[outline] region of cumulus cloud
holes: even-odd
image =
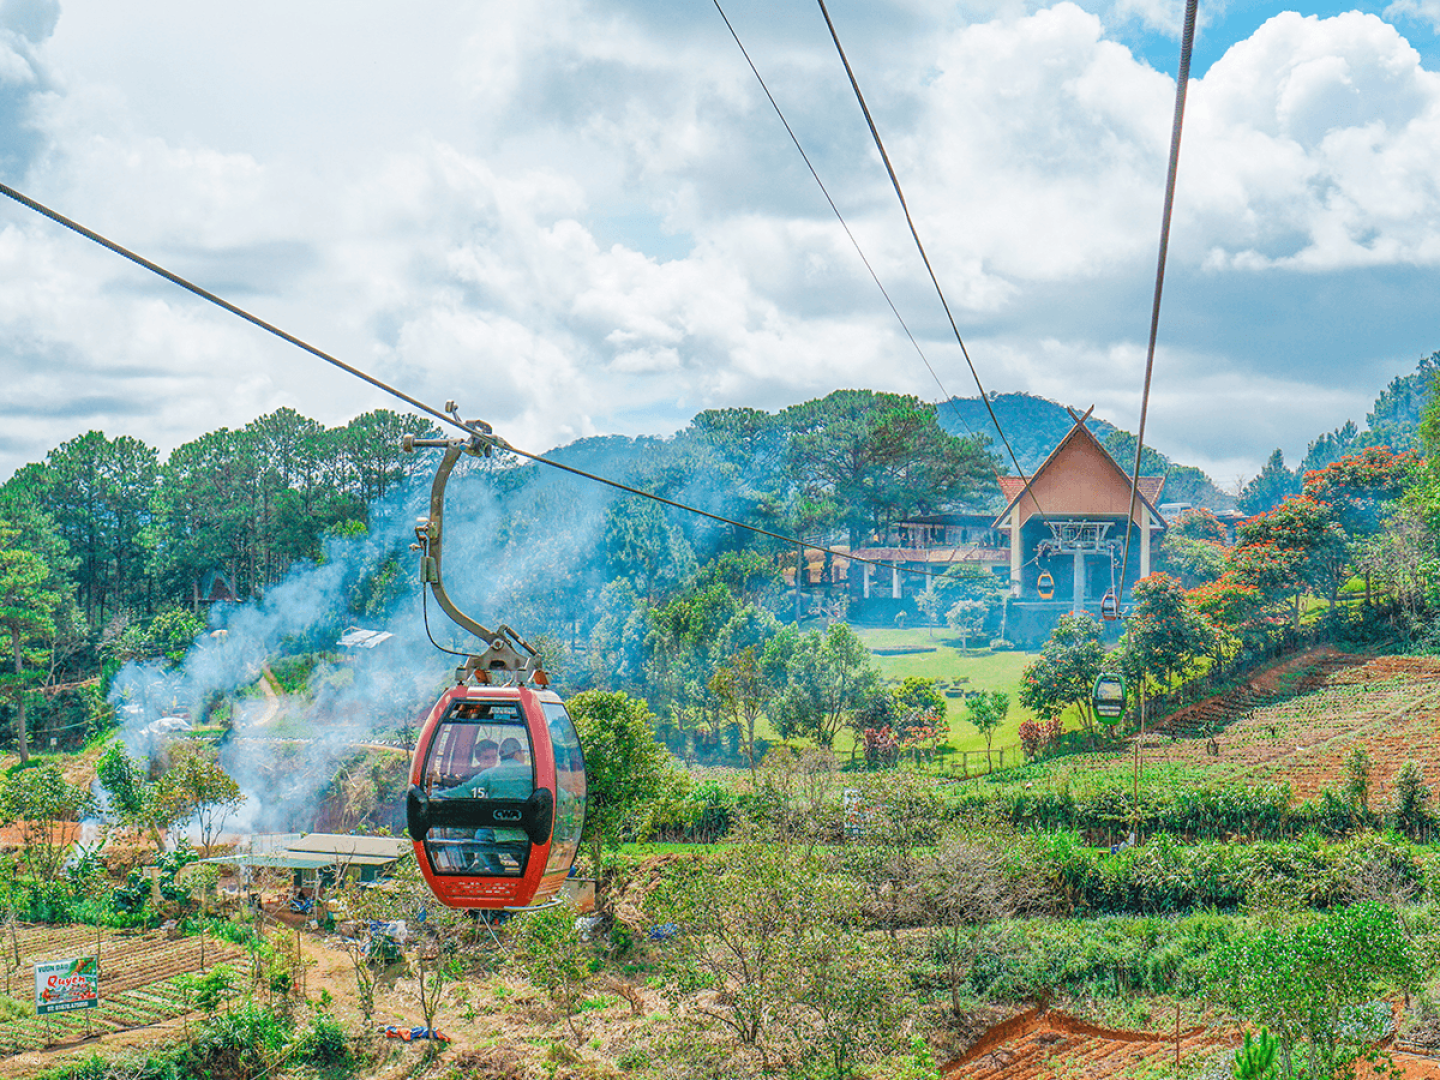
[[[1410,18],[1429,23],[1433,29],[1440,31],[1440,3],[1435,0],[1396,0],[1385,9],[1384,14],[1386,19]]]
[[[429,400],[459,399],[518,444],[538,449],[596,432],[667,432],[704,407],[743,404],[774,408],[845,385],[938,395],[714,15],[648,3],[483,4],[415,16],[360,2],[344,25],[268,0],[243,13],[193,7],[123,13],[97,0],[39,0],[7,0],[0,8],[0,110],[40,141],[23,156],[25,182],[38,197],[254,308],[258,313]],[[914,1],[838,15],[930,252],[990,389],[1025,389],[1089,405],[1132,427],[1174,85],[1113,35],[1126,22],[1169,33],[1180,9],[1172,0],[1124,0],[1093,13],[1075,5],[971,4]],[[1318,290],[1378,269],[1424,276],[1437,265],[1440,84],[1393,25],[1358,12],[1325,19],[1280,14],[1226,52],[1191,88],[1158,389],[1165,424],[1154,429],[1161,448],[1215,461],[1264,458],[1276,440],[1303,440],[1352,416],[1416,353],[1418,315],[1354,359],[1352,337],[1296,338],[1294,356],[1277,357],[1270,329],[1317,305]],[[0,376],[9,388],[0,475],[91,425],[171,446],[286,404],[333,424],[386,401],[40,222],[6,210],[0,235],[0,303]],[[832,52],[816,19],[738,2],[731,14],[869,256],[954,394],[972,389]],[[1258,417],[1275,394],[1314,406],[1314,431],[1226,430],[1226,397],[1253,380]]]
[[[1358,265],[1434,264],[1440,257],[1440,191],[1434,183],[1440,125],[1440,77],[1422,68],[1418,54],[1394,28],[1372,15],[1351,12],[1325,20],[1289,12],[1274,17],[1215,64],[1194,91],[1193,155],[1187,170],[1185,193],[1195,209],[1187,215],[1192,242],[1205,245],[1207,266],[1253,270],[1282,267],[1316,272]]]

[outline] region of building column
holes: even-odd
[[[1151,544],[1150,515],[1148,507],[1142,504],[1140,508],[1141,521],[1140,554],[1140,577],[1147,577],[1151,572],[1150,564]],[[1124,584],[1122,581],[1121,586],[1123,591]]]
[[[1078,551],[1073,556],[1074,562],[1073,612],[1077,614],[1083,613],[1085,609],[1086,589],[1084,555]]]
[[[863,598],[869,600],[871,593],[871,584],[874,566],[867,562],[863,566],[863,574],[862,578],[863,586]]]
[[[892,566],[892,572],[891,595],[893,599],[900,599],[902,596],[902,590],[900,572],[897,566]]]
[[[1022,566],[1019,509],[1018,504],[1010,517],[1010,572],[1011,592],[1012,596],[1019,597],[1021,593],[1021,570]]]

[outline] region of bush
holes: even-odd
[[[327,1011],[317,1010],[313,1016],[310,1023],[299,1035],[295,1043],[295,1055],[299,1060],[320,1066],[333,1066],[343,1064],[351,1057],[351,1047],[348,1033],[342,1023]]]
[[[257,1002],[248,1001],[233,1010],[210,1017],[200,1024],[187,1048],[188,1065],[193,1074],[207,1075],[216,1080],[254,1080],[270,1071],[277,1056],[289,1040],[292,1025],[286,1018]]]
[[[726,786],[717,780],[706,780],[692,787],[683,800],[682,811],[685,817],[687,839],[713,842],[727,836],[733,826],[737,803],[735,794]]]
[[[1207,913],[1176,920],[1151,917],[1104,918],[1085,920],[1000,920],[977,930],[972,949],[974,959],[969,978],[973,992],[991,1001],[1004,1002],[1051,997],[1060,992],[1089,997],[1116,997],[1137,994],[1193,995],[1205,989],[1211,976],[1213,955],[1218,948],[1247,931],[1249,920]]]
[[[1317,840],[1243,844],[1209,841],[1184,846],[1165,834],[1156,835],[1145,844],[1116,853],[1087,846],[1074,833],[1054,832],[1006,849],[1010,875],[1018,880],[1039,878],[1068,898],[1076,913],[1142,915],[1186,912],[1207,908],[1230,912],[1245,906],[1269,906],[1276,891],[1305,906],[1325,909],[1361,900],[1409,898],[1434,882],[1431,863],[1416,847],[1400,839],[1374,835],[1359,836],[1335,845]]]

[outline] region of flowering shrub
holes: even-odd
[[[867,764],[872,768],[887,765],[893,765],[897,761],[899,752],[899,743],[889,725],[885,725],[878,729],[868,728],[864,729],[863,736],[864,751]]]
[[[1032,759],[1036,757],[1045,739],[1045,734],[1040,725],[1033,720],[1026,720],[1020,724],[1018,733],[1021,744],[1026,757]]]

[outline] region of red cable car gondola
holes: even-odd
[[[444,488],[460,454],[488,454],[495,443],[488,430],[467,424],[476,433],[470,440],[404,438],[402,448],[442,447],[446,450],[431,488],[430,517],[421,519],[416,530],[423,579],[448,617],[486,643],[480,654],[456,653],[466,661],[455,673],[455,686],[443,693],[428,713],[417,739],[407,798],[407,824],[422,875],[439,900],[452,908],[515,909],[546,903],[559,891],[573,865],[584,823],[587,779],[578,735],[560,697],[548,689],[538,654],[506,625],[493,632],[458,610],[446,594],[441,576]]]
[[[1053,576],[1047,571],[1043,571],[1039,576],[1036,584],[1037,592],[1041,600],[1051,600],[1054,596],[1055,584]]]
[[[452,907],[512,908],[544,903],[560,890],[574,860],[583,825],[586,790],[583,760],[575,729],[558,694],[522,686],[461,686],[448,690],[433,707],[420,732],[410,778],[406,819],[422,874],[439,900]]]

